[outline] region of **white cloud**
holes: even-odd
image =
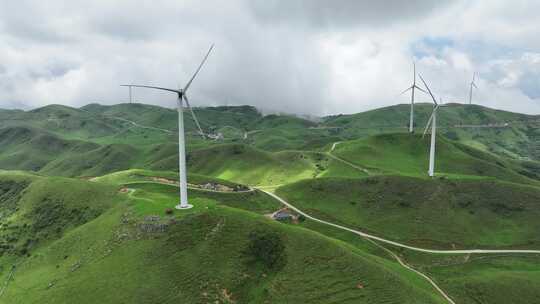
[[[408,101],[406,96],[397,96],[412,80],[411,59],[416,57],[418,68],[438,96],[450,101],[466,101],[469,84],[473,71],[479,72],[478,87],[474,98],[481,104],[530,113],[540,113],[539,99],[540,61],[536,11],[540,5],[533,1],[456,1],[442,4],[431,1],[412,1],[405,5],[398,1],[298,1],[294,3],[273,1],[175,1],[169,0],[109,1],[101,0],[86,4],[79,2],[25,0],[12,3],[5,1],[0,4],[0,55],[0,107],[27,106],[34,107],[53,102],[77,106],[92,102],[113,103],[127,101],[127,91],[117,85],[124,82],[148,83],[176,87],[187,80],[210,43],[215,42],[217,47],[189,93],[194,104],[251,104],[268,109],[313,114],[350,113]],[[136,89],[135,96],[137,101],[174,106],[174,96]]]

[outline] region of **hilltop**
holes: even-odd
[[[208,133],[222,133],[225,137],[225,141],[240,141],[264,150],[272,151],[314,149],[320,149],[335,141],[355,139],[383,133],[406,133],[409,114],[409,105],[402,104],[349,115],[337,115],[322,117],[318,123],[291,115],[263,115],[255,107],[247,106],[197,107],[195,111],[203,129]],[[78,109],[60,105],[51,105],[29,111],[11,110],[0,110],[0,128],[11,127],[31,127],[45,130],[65,139],[89,141],[100,144],[121,143],[135,145],[153,144],[167,141],[172,142],[176,140],[173,134],[177,128],[177,110],[155,106],[135,103],[106,106],[93,103]],[[540,134],[540,116],[521,114],[492,109],[476,105],[449,104],[439,114],[440,133],[450,139],[498,155],[515,159],[540,160],[537,144]],[[415,105],[415,124],[417,133],[421,133],[431,111],[431,104],[419,104]],[[195,125],[190,114],[186,112],[185,118],[186,129],[193,144],[200,144]]]
[[[540,115],[529,115],[492,109],[477,105],[447,104],[438,114],[438,126],[441,134],[450,139],[487,151],[506,157],[540,159],[535,144],[540,135]],[[384,133],[407,132],[409,120],[410,105],[402,104],[350,115],[341,115],[325,117],[323,124],[327,126],[339,127],[346,138],[355,138]],[[432,110],[432,104],[415,104],[415,126],[416,132],[421,134]]]

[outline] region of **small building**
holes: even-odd
[[[281,221],[290,220],[294,220],[294,216],[286,209],[281,209],[272,214],[272,218],[275,220]]]
[[[214,140],[218,141],[219,140],[223,140],[224,138],[223,134],[220,132],[217,133],[207,134],[207,137]]]

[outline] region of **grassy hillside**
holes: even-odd
[[[408,104],[388,107],[351,115],[326,116],[320,124],[290,115],[262,115],[254,108],[249,106],[219,107],[206,107],[194,108],[203,128],[208,133],[223,133],[226,141],[239,141],[269,151],[320,149],[326,145],[336,141],[347,140],[385,133],[406,132],[409,112]],[[177,127],[177,110],[135,103],[106,106],[92,103],[79,109],[56,105],[52,105],[30,111],[0,111],[0,127],[30,127],[46,130],[64,139],[90,141],[101,144],[127,144],[137,146],[176,141],[175,131]],[[440,133],[449,138],[471,146],[500,155],[516,158],[526,158],[538,160],[537,149],[533,142],[540,136],[540,117],[495,110],[474,105],[470,106],[452,104],[439,114]],[[194,145],[208,145],[212,142],[201,143],[197,135],[195,126],[190,114],[186,112],[185,124],[188,136]],[[420,132],[431,110],[430,104],[416,104],[417,132]]]
[[[427,176],[429,153],[429,135],[423,138],[419,135],[399,134],[384,134],[358,140],[344,142],[337,145],[333,153],[338,156],[353,163],[363,166],[380,169],[393,174],[398,174],[418,176]],[[439,136],[436,143],[436,173],[447,174],[467,175],[488,176],[515,182],[532,183],[536,182],[519,173],[512,163],[488,153],[451,141]]]
[[[107,184],[58,178],[43,196],[27,190],[21,199],[21,209],[27,210],[26,206],[40,206],[45,201],[61,201],[62,206],[73,208],[82,205],[103,208],[95,217],[87,218],[70,226],[64,225],[64,217],[50,217],[49,227],[71,227],[49,241],[28,249],[28,256],[18,256],[8,253],[0,257],[0,280],[5,281],[10,272],[11,264],[17,265],[1,299],[0,303],[119,303],[123,302],[136,303],[199,303],[203,302],[222,303],[288,303],[292,302],[313,303],[355,303],[366,301],[373,303],[397,302],[402,303],[445,303],[429,285],[415,275],[386,260],[362,252],[350,246],[312,231],[271,221],[257,214],[221,205],[219,196],[214,200],[192,193],[192,201],[197,208],[167,215],[163,211],[176,203],[176,193],[171,186],[155,184],[130,184],[134,191],[110,204],[100,194]],[[271,262],[256,252],[260,237],[272,239],[275,245]],[[29,176],[30,186],[51,179]],[[69,194],[58,194],[62,189],[70,189]],[[5,180],[22,178],[4,175]]]
[[[482,254],[458,255],[435,255],[402,250],[401,254],[410,265],[427,273],[439,283],[441,287],[448,291],[457,303],[469,303],[473,304],[482,303],[498,304],[509,303],[535,303],[540,295],[540,291],[537,287],[540,283],[540,270],[538,266],[540,262],[540,255],[498,254],[494,255]]]
[[[0,254],[18,255],[22,256],[30,252],[33,248],[47,243],[60,237],[67,231],[94,219],[117,202],[116,188],[111,186],[95,184],[77,180],[58,178],[45,178],[29,174],[18,174],[2,171],[0,175],[0,212],[2,216],[0,220],[1,224],[0,237]]]
[[[539,129],[540,116],[528,115],[497,110],[475,105],[450,104],[439,112],[438,121],[440,132],[449,138],[465,144],[501,155],[516,158],[523,157],[538,159],[538,155],[531,150],[531,143],[539,134]],[[383,133],[408,132],[410,104],[402,104],[394,106],[386,107],[352,115],[340,115],[326,117],[323,124],[327,126],[341,127],[340,135],[350,139]],[[432,104],[415,104],[415,119],[416,133],[422,132],[432,110]]]
[[[197,173],[248,184],[280,184],[288,181],[311,177],[316,169],[309,162],[299,158],[298,154],[290,153],[273,154],[259,150],[243,145],[224,145],[197,151],[191,154],[188,162],[190,170]]]
[[[30,111],[0,110],[0,303],[345,303],[446,303],[425,279],[399,265],[388,252],[354,234],[305,219],[281,223],[266,216],[284,206],[264,192],[244,186],[269,186],[288,201],[314,216],[408,244],[432,248],[513,248],[540,249],[540,164],[533,153],[540,117],[506,112],[475,106],[451,105],[440,112],[440,135],[437,140],[437,178],[426,178],[429,139],[407,134],[408,105],[400,105],[357,114],[326,117],[320,124],[290,115],[263,115],[251,106],[195,108],[204,131],[224,134],[224,141],[200,140],[190,115],[186,112],[189,198],[195,208],[178,212],[173,207],[178,204],[176,110],[142,104],[90,105],[77,109],[55,104]],[[533,303],[538,295],[538,257],[469,255],[440,257],[391,248],[415,268],[428,274],[459,303]],[[423,124],[432,108],[426,104],[416,106],[417,125]],[[238,191],[204,191],[199,184],[216,183]],[[1,169],[34,171],[5,171]]]
[[[301,209],[314,216],[409,244],[439,248],[469,248],[473,247],[494,248],[506,247],[527,248],[540,248],[540,226],[535,219],[540,215],[540,188],[500,182],[495,180],[425,179],[397,176],[380,176],[360,179],[327,178],[303,181],[278,188],[276,193]]]
[[[0,152],[0,168],[5,169],[14,169],[38,171],[47,165],[50,161],[61,158],[65,155],[72,154],[78,155],[100,147],[96,144],[74,140],[69,140],[63,139],[51,133],[39,129],[24,127],[9,127],[0,129],[0,144],[3,148]]]
[[[446,266],[442,265],[431,267],[429,271],[441,284],[447,290],[452,294],[457,303],[488,303],[492,304],[515,303],[535,303],[540,296],[540,291],[538,287],[540,283],[540,270],[538,266],[540,260],[538,256],[519,257],[511,256],[479,256],[470,258],[465,263]]]
[[[78,140],[69,140],[37,128],[23,127],[7,127],[0,130],[0,143],[3,147],[0,153],[0,168],[29,170],[55,176],[96,176],[132,168],[142,168],[167,171],[177,170],[178,154],[178,146],[173,142],[160,143],[151,145],[124,144],[120,143],[104,144]],[[318,154],[306,152],[287,152],[271,153],[240,144],[216,144],[211,141],[206,141],[207,145],[198,145],[192,141],[188,141],[188,166],[193,172],[248,184],[278,184],[318,176],[358,176],[359,173]]]
[[[233,144],[216,146],[210,148],[193,151],[189,156],[188,165],[191,172],[251,185],[278,185],[304,179],[322,176],[364,176],[363,172],[351,168],[322,154],[297,151],[270,153],[244,145]]]

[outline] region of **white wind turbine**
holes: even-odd
[[[474,72],[473,75],[472,81],[470,83],[469,100],[469,105],[472,104],[473,86],[476,90],[478,87],[476,85],[475,80],[476,72]]]
[[[127,85],[127,86],[129,90],[129,102],[131,105],[132,101],[132,87],[131,85]]]
[[[424,80],[420,74],[419,76],[426,88],[434,103],[432,112],[430,118],[429,118],[423,133],[423,138],[425,135],[431,123],[431,133],[430,150],[429,161],[428,176],[433,177],[435,173],[435,161],[436,127],[437,111],[441,105],[437,103],[435,98],[427,84]]]
[[[409,132],[413,134],[414,128],[414,109],[415,93],[415,89],[419,89],[418,90],[427,94],[427,92],[416,85],[416,71],[415,64],[413,61],[413,82],[411,86],[400,93],[400,95],[403,94],[408,91],[411,90],[411,102],[410,113]]]
[[[179,151],[179,175],[180,197],[180,204],[175,207],[178,209],[188,209],[194,207],[188,203],[187,190],[186,158],[183,112],[184,105],[183,104],[184,100],[187,107],[190,111],[202,137],[205,138],[205,134],[203,132],[190,104],[186,94],[192,82],[199,72],[206,61],[214,46],[213,44],[212,44],[202,61],[193,75],[184,88],[176,89],[172,89],[160,87],[141,85],[129,84],[120,86],[127,86],[145,88],[168,91],[177,94],[178,127]]]

